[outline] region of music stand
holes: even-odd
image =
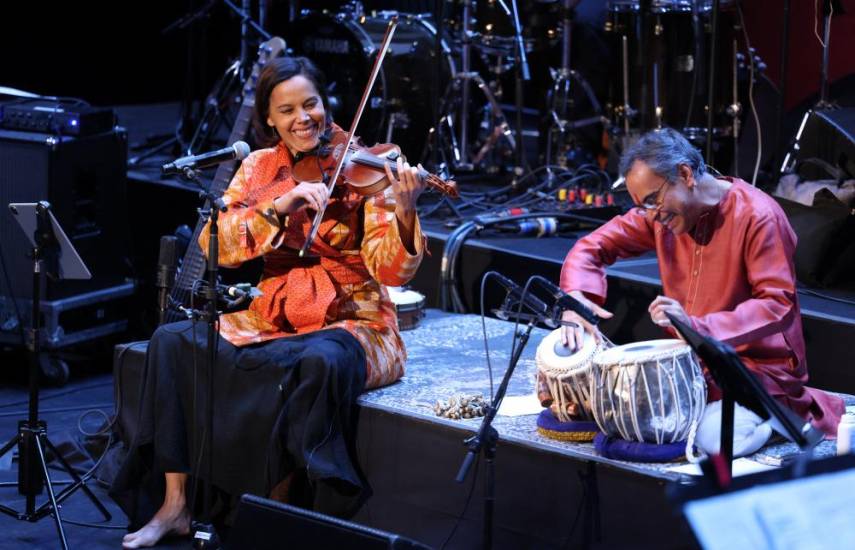
[[[21,512],[0,503],[0,511],[17,519],[35,522],[47,515],[53,515],[63,550],[68,548],[58,505],[78,489],[82,489],[108,522],[112,516],[86,485],[86,480],[78,475],[48,438],[46,422],[38,418],[39,393],[38,379],[40,347],[40,312],[41,278],[42,272],[53,280],[92,278],[90,273],[52,213],[48,202],[42,201],[35,203],[18,203],[8,204],[11,212],[32,245],[33,273],[32,314],[30,337],[27,345],[29,352],[29,413],[27,419],[19,421],[18,432],[0,450],[1,457],[17,445],[19,450],[18,482],[0,483],[0,486],[17,486],[19,494],[26,495],[26,510]],[[45,455],[45,448],[50,450],[74,482],[55,482],[51,480]],[[36,509],[36,495],[41,493],[43,483],[47,490],[49,499]],[[69,485],[56,494],[52,486],[65,483]]]
[[[703,360],[722,392],[722,415],[720,451],[725,461],[729,479],[732,475],[734,415],[735,403],[739,403],[765,420],[771,420],[772,429],[794,441],[802,451],[812,448],[822,440],[824,435],[810,424],[790,410],[782,406],[770,396],[757,379],[744,365],[732,347],[715,339],[700,333],[670,314],[666,313],[673,326],[695,352]]]

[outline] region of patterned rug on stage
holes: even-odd
[[[359,400],[363,406],[385,410],[465,430],[476,431],[482,418],[453,420],[436,416],[433,407],[438,400],[444,401],[453,396],[481,394],[488,401],[490,394],[490,379],[487,366],[481,316],[454,314],[429,309],[419,327],[402,333],[407,348],[408,358],[405,377],[396,384],[367,392]],[[624,469],[656,477],[675,480],[684,479],[686,474],[671,470],[686,461],[662,464],[620,461],[597,456],[593,443],[564,442],[539,435],[536,428],[537,414],[520,416],[498,416],[494,423],[503,441],[562,454],[579,459],[608,463]],[[499,386],[509,361],[515,323],[488,318],[484,320],[492,367],[494,391]],[[536,369],[534,358],[537,346],[548,330],[534,329],[509,384],[506,396],[521,396],[533,394]],[[793,443],[770,444],[749,458],[761,464],[776,466],[799,450]],[[823,441],[815,450],[815,457],[829,456],[835,453],[834,441]],[[847,405],[855,404],[855,397],[844,395]]]

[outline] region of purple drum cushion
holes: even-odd
[[[611,459],[641,462],[668,462],[685,456],[686,441],[681,442],[662,444],[657,444],[625,440],[607,436],[602,433],[597,433],[594,442],[595,449],[600,455]]]
[[[595,422],[591,421],[575,421],[563,422],[556,418],[550,409],[546,408],[538,415],[537,422],[537,430],[540,434],[550,438],[565,441],[586,442],[591,441],[598,432],[598,428]]]

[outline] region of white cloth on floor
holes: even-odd
[[[760,449],[770,438],[772,430],[769,421],[763,421],[756,413],[735,403],[734,421],[733,456],[738,457],[749,455]],[[704,452],[709,455],[718,453],[720,448],[720,439],[722,408],[721,400],[707,404],[697,429],[695,440],[695,445]]]

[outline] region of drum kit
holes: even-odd
[[[302,10],[282,31],[293,54],[310,56],[328,77],[332,110],[338,120],[346,122],[352,117],[388,20],[397,15],[399,23],[380,76],[371,98],[359,132],[366,142],[394,142],[423,161],[441,163],[453,173],[519,164],[522,127],[509,123],[504,112],[503,76],[527,72],[526,55],[560,52],[561,66],[549,69],[551,84],[545,90],[546,102],[530,98],[532,104],[544,104],[541,150],[546,165],[565,164],[574,133],[587,126],[603,128],[617,152],[648,130],[669,126],[679,130],[700,148],[706,144],[709,127],[706,113],[713,110],[711,134],[717,151],[738,138],[746,61],[736,40],[739,27],[731,1],[722,0],[716,60],[711,58],[713,0],[608,0],[603,31],[610,50],[608,87],[595,90],[578,70],[573,70],[570,48],[576,6],[581,0],[540,0],[528,3],[512,0],[445,2],[439,26],[434,14],[401,13],[392,11],[366,12],[360,2],[348,2],[338,11]],[[715,63],[715,82],[709,83],[710,64]],[[579,106],[581,96],[587,105]]]
[[[706,402],[706,383],[697,359],[690,347],[681,340],[673,339],[647,341],[612,347],[596,343],[593,337],[586,333],[583,346],[574,354],[561,344],[559,328],[544,337],[537,349],[536,358],[538,381],[545,381],[549,389],[547,396],[541,395],[541,402],[549,407],[560,422],[595,421],[603,435],[619,439],[660,445],[683,442],[690,438],[690,432],[698,427]]]

